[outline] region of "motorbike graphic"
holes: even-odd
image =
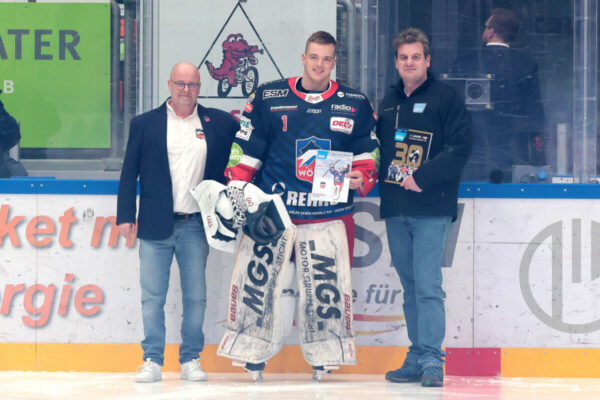
[[[204,61],[212,78],[219,81],[217,91],[219,97],[226,97],[230,92],[232,88],[241,84],[242,92],[244,96],[249,96],[257,88],[259,81],[259,76],[257,68],[253,66],[259,62],[253,54],[258,53],[263,54],[264,50],[257,47],[259,46],[250,46],[244,38],[242,34],[229,34],[227,38],[222,44],[223,50],[223,60],[221,65],[217,68],[208,60]]]

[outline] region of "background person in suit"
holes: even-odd
[[[494,79],[490,82],[491,109],[472,110],[471,114],[473,123],[474,138],[473,153],[463,172],[463,180],[487,180],[491,172],[501,173],[501,181],[510,182],[512,175],[512,166],[517,164],[540,165],[544,164],[544,114],[541,94],[537,61],[522,51],[512,48],[511,44],[516,40],[519,32],[519,22],[517,17],[512,11],[502,8],[494,8],[485,24],[482,36],[483,48],[458,59],[453,63],[452,72],[467,74],[494,74]]]
[[[138,116],[132,120],[118,191],[117,222],[120,232],[128,239],[139,236],[140,276],[144,333],[142,344],[145,362],[135,377],[137,382],[153,382],[161,379],[161,368],[164,362],[165,328],[164,307],[168,288],[171,263],[175,254],[180,271],[183,308],[183,319],[181,329],[182,342],[180,348],[181,379],[201,381],[207,378],[198,361],[198,355],[204,348],[203,326],[206,303],[205,267],[209,248],[207,243],[198,205],[189,192],[204,179],[209,179],[224,182],[224,172],[235,133],[239,128],[238,124],[227,112],[203,107],[196,102],[200,87],[200,75],[195,65],[184,61],[173,67],[168,84],[171,97],[158,108]],[[140,184],[139,212],[136,225],[136,182],[139,176]]]

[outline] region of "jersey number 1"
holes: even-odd
[[[283,128],[282,126],[282,131],[285,132],[287,131],[287,115],[284,115],[280,118],[282,118]]]

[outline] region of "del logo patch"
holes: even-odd
[[[301,180],[313,183],[314,171],[318,150],[331,150],[331,141],[326,139],[320,139],[313,136],[309,138],[296,140],[296,177]]]
[[[333,131],[344,132],[342,133],[348,134],[352,133],[354,122],[354,120],[350,118],[338,117],[331,117],[330,122],[330,129]]]

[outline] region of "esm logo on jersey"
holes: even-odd
[[[318,150],[331,150],[331,141],[327,139],[320,139],[313,136],[309,138],[296,140],[296,177],[301,180],[313,183],[314,170]]]
[[[350,118],[338,117],[331,117],[330,122],[330,129],[333,131],[344,132],[342,133],[348,134],[352,133],[353,128],[354,124],[354,120]]]
[[[263,101],[265,99],[276,98],[285,97],[288,95],[289,89],[272,89],[270,90],[264,90],[262,97]]]

